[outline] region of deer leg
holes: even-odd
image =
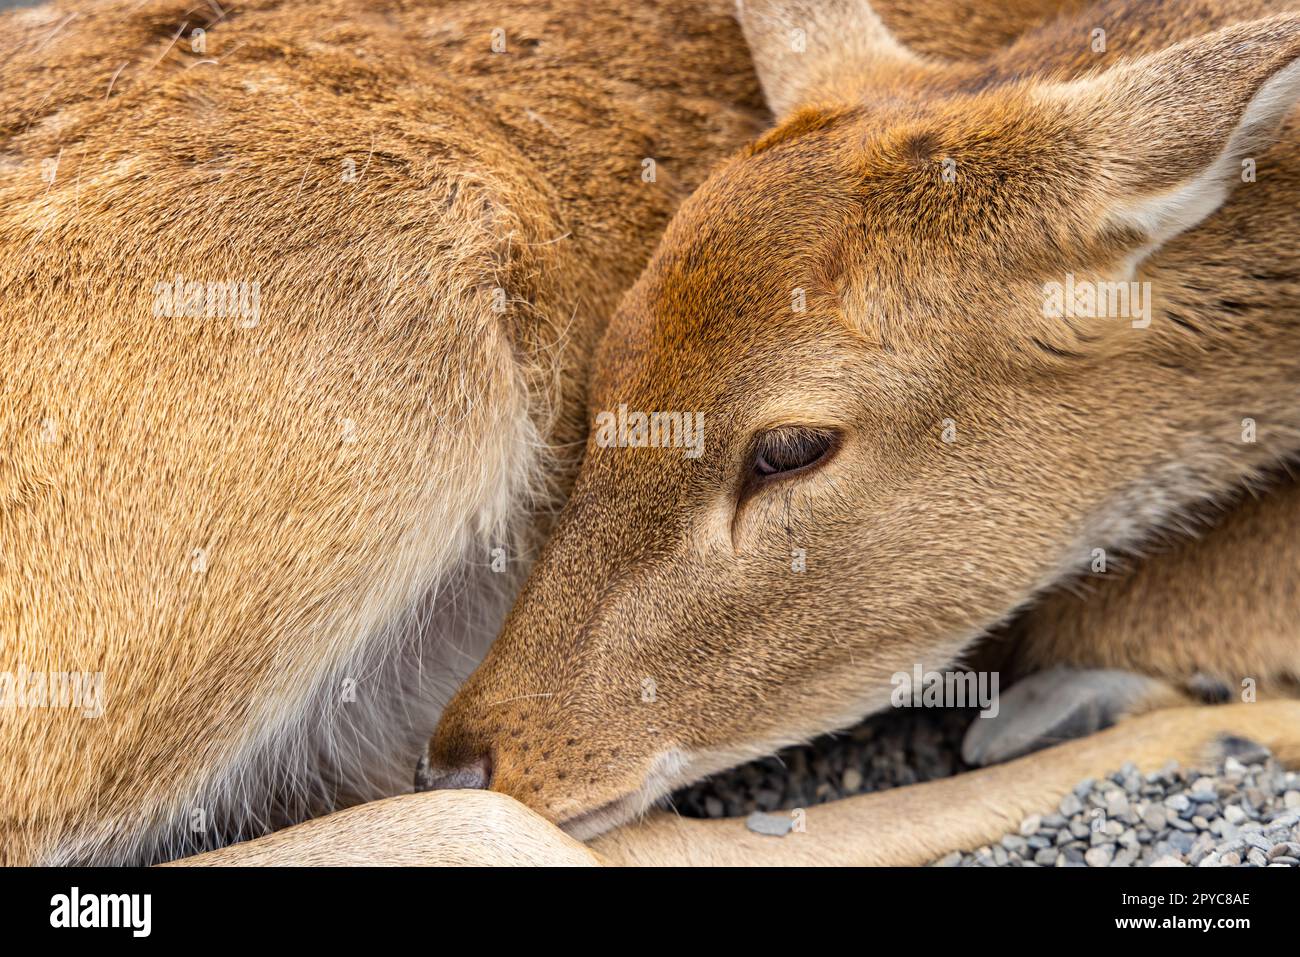
[[[935,781],[852,797],[805,810],[805,828],[778,838],[752,833],[741,819],[686,819],[664,812],[597,838],[589,846],[608,863],[639,865],[843,865],[916,866],[958,850],[968,850],[995,841],[1031,814],[1049,812],[1080,780],[1109,774],[1131,761],[1145,773],[1174,760],[1188,765],[1222,760],[1252,741],[1268,748],[1288,766],[1300,766],[1300,701],[1281,700],[1251,704],[1172,708],[1146,713],[1100,733],[1042,750],[1010,762]]]

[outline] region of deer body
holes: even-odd
[[[409,787],[415,759],[444,698],[493,635],[529,547],[529,518],[563,488],[580,432],[587,365],[598,330],[640,268],[670,211],[713,163],[753,132],[760,107],[743,43],[725,6],[669,3],[634,11],[596,11],[561,0],[501,8],[489,3],[240,3],[226,10],[165,1],[44,6],[6,13],[0,37],[0,290],[0,671],[85,672],[103,677],[103,715],[35,706],[0,711],[0,862],[120,862],[160,860]]]

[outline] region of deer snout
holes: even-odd
[[[487,788],[508,795],[557,825],[602,807],[636,789],[642,778],[632,741],[613,718],[600,725],[586,722],[582,706],[564,710],[553,707],[551,695],[543,692],[510,695],[501,690],[490,661],[450,702],[429,744],[429,769],[417,778],[418,788]]]

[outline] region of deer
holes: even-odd
[[[575,0],[524,3],[88,0],[8,10],[0,21],[0,836],[0,864],[147,864],[174,860],[353,805],[404,793],[448,693],[481,657],[571,476],[584,433],[587,366],[603,325],[644,265],[671,212],[716,163],[760,131],[765,111],[740,31],[726,3],[667,2],[599,11]]]
[[[1190,668],[1188,642],[1202,638],[1191,604],[1222,584],[1208,572],[1267,554],[1251,595],[1224,596],[1222,631],[1258,637],[1233,646],[1255,675],[1268,628],[1287,621],[1277,583],[1284,581],[1289,516],[1285,492],[1245,502],[1199,538],[1143,560],[1133,576],[1105,583],[1084,605],[1067,589],[1051,591],[1028,611],[1045,640],[1018,649],[1140,683],[1171,706],[1141,714],[1132,699],[1111,709],[1135,713],[1117,727],[956,778],[811,808],[809,833],[787,841],[758,837],[736,822],[641,815],[652,793],[871,709],[874,642],[856,637],[867,670],[824,670],[810,655],[804,672],[793,676],[754,624],[715,614],[740,607],[741,592],[706,620],[680,622],[653,670],[626,659],[647,627],[663,628],[648,572],[685,553],[638,541],[658,523],[660,533],[683,534],[682,516],[665,522],[663,499],[682,473],[656,450],[618,449],[588,443],[581,469],[557,451],[589,432],[589,413],[634,396],[625,376],[699,350],[698,362],[662,382],[674,391],[707,359],[701,343],[662,334],[647,308],[661,302],[664,267],[714,218],[756,244],[771,236],[760,216],[740,222],[714,205],[765,151],[794,159],[796,139],[822,140],[835,132],[810,112],[790,120],[806,64],[820,60],[821,80],[858,76],[842,91],[857,108],[869,89],[882,102],[977,96],[1005,84],[1035,89],[1024,61],[1035,63],[1055,35],[1063,70],[1076,51],[1058,10],[1083,4],[973,4],[965,24],[927,4],[749,4],[739,14],[772,111],[785,122],[723,166],[682,212],[602,339],[600,309],[613,307],[642,265],[672,208],[713,163],[755,133],[754,80],[736,35],[713,7],[593,13],[602,18],[588,42],[577,29],[564,66],[486,59],[462,38],[490,38],[504,52],[546,44],[547,28],[574,11],[557,2],[513,11],[508,18],[479,3],[414,8],[244,7],[199,22],[218,50],[196,50],[192,9],[165,1],[127,10],[109,3],[62,14],[58,7],[6,15],[6,172],[45,166],[44,198],[30,178],[6,180],[6,250],[22,239],[25,258],[10,253],[4,274],[8,499],[0,522],[0,566],[24,576],[4,577],[6,641],[1,648],[30,655],[92,647],[114,665],[100,729],[58,722],[53,714],[5,721],[5,862],[149,862],[219,846],[180,864],[691,863],[907,863],[996,833],[1089,771],[1225,749],[1245,734],[1292,760],[1295,714],[1284,701],[1203,708],[1171,688]],[[450,706],[429,749],[436,790],[383,797],[397,789],[404,746],[431,719],[410,683],[426,648],[451,646],[449,658],[473,662],[463,615],[492,632],[494,605],[509,599],[472,576],[489,545],[514,532],[516,543],[552,536],[487,660]],[[187,246],[224,266],[207,277],[292,274],[320,297],[300,309],[265,293],[263,311],[281,336],[254,344],[263,374],[254,377],[228,329],[211,331],[186,357],[175,340],[195,335],[194,323],[150,324],[146,294],[157,304]],[[225,181],[247,219],[167,223],[158,211],[240,169],[232,131],[264,164]],[[670,132],[681,179],[667,198],[631,190],[619,165],[582,161],[649,152],[641,144]],[[109,442],[86,404],[81,418],[57,413],[77,389],[95,389],[99,400],[132,409],[135,373],[167,398]],[[810,613],[755,577],[748,598],[777,622],[787,612],[813,622],[804,643],[860,622],[842,595]],[[1169,65],[1139,59],[1230,24],[1232,17],[1201,12],[1167,34],[1131,39],[1125,55],[1159,76]],[[61,473],[30,472],[34,368],[47,375],[38,434],[57,451],[76,440]],[[362,444],[376,423],[381,460],[362,474],[367,482],[338,482],[336,447]],[[647,716],[627,695],[655,674],[660,695],[681,712],[634,733],[628,720]],[[419,287],[410,258],[432,236],[433,268],[447,283],[438,299],[392,297]],[[55,502],[82,495],[80,541],[51,533]],[[508,321],[448,294],[515,290]],[[223,532],[199,541],[173,527],[194,501]],[[749,694],[777,703],[805,676],[815,700],[775,717]],[[716,399],[706,409],[710,441],[692,467],[719,472],[715,418],[728,412]],[[369,315],[371,336],[330,352],[321,339]],[[456,334],[442,341],[412,337],[423,304]],[[336,681],[390,711],[329,708]],[[961,611],[968,619],[993,620],[1011,613],[1005,591]],[[1170,607],[1181,610],[1184,654],[1160,655]],[[126,652],[145,665],[129,694],[113,692]],[[35,98],[32,76],[57,51],[62,73]],[[1259,185],[1284,192],[1284,157],[1270,154]],[[819,442],[828,425],[777,445],[764,461]],[[1131,642],[1103,663],[1100,636],[1120,624]],[[63,140],[96,149],[68,181]],[[216,807],[221,827],[181,834],[195,811]],[[791,61],[782,44],[804,29],[813,57]],[[710,247],[719,283],[745,261]],[[351,206],[329,191],[338,168],[360,196]],[[191,590],[178,598],[168,583],[178,551]],[[1071,622],[1079,639],[1050,647],[1052,623]],[[220,427],[179,384],[206,388]],[[725,639],[743,644],[728,662],[701,654]],[[618,533],[629,533],[616,563],[569,565],[576,558],[609,559]],[[557,521],[536,501],[575,492]],[[125,343],[147,349],[148,374],[130,368]],[[185,627],[149,632],[145,611],[164,621],[169,610]],[[60,282],[41,282],[79,265],[80,296]],[[706,568],[676,597],[721,584]],[[1230,657],[1227,641],[1196,653],[1197,664]],[[128,494],[104,479],[114,472],[143,476]],[[601,106],[600,141],[575,117]],[[928,567],[932,584],[979,568]],[[305,469],[319,498],[302,508],[303,487],[292,487]],[[913,56],[881,24],[876,7],[921,54]],[[51,342],[23,337],[39,318],[55,331]],[[934,641],[938,623],[913,616],[913,633]],[[634,610],[640,617],[617,647],[606,643]],[[340,759],[340,725],[364,746]],[[192,367],[234,365],[234,374],[200,378]],[[424,172],[431,197],[395,175]],[[837,436],[832,460],[849,460],[855,445]],[[241,521],[221,527],[230,500],[242,501]],[[90,353],[58,353],[63,339],[91,344]],[[131,93],[135,113],[112,110],[114,95]],[[340,391],[359,413],[333,419]],[[307,256],[304,241],[335,253],[331,262]],[[348,240],[365,243],[364,260],[343,255]],[[1153,596],[1167,602],[1165,616],[1144,616]],[[790,199],[757,191],[771,212]],[[86,306],[88,297],[117,311],[111,319]],[[260,99],[270,93],[283,112],[269,116]],[[812,361],[806,341],[786,361]],[[1265,436],[1276,441],[1282,422],[1266,419]],[[825,177],[833,167],[810,164],[804,175]],[[498,377],[475,380],[480,358]],[[45,366],[31,363],[36,345],[46,345]],[[1276,47],[1278,32],[1261,32],[1258,43]],[[498,504],[493,510],[466,495],[467,489]],[[189,307],[189,284],[170,296]]]
[[[488,789],[528,806],[607,864],[918,864],[998,839],[1028,813],[1046,811],[1079,780],[1135,766],[1220,759],[1256,741],[1291,767],[1300,763],[1298,525],[1300,494],[1286,470],[1300,450],[1300,116],[1300,11],[1293,2],[1105,2],[1070,10],[983,57],[945,59],[909,49],[865,0],[745,0],[738,13],[776,125],[721,165],[675,214],[646,270],[620,303],[593,362],[587,448],[572,491],[496,642],[444,713],[428,750],[434,787]],[[686,820],[655,806],[677,787],[889,708],[892,674],[975,659],[986,636],[1019,616],[1007,664],[1018,677],[993,720],[976,718],[962,748],[978,771],[806,809],[805,831],[778,839],[749,832],[741,820]],[[611,410],[703,416],[701,455],[645,438],[614,442],[598,426]],[[1124,575],[1094,567],[1108,555],[1131,557]]]

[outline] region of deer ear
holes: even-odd
[[[1099,175],[1093,179],[1102,208],[1101,227],[1141,237],[1134,265],[1165,242],[1202,221],[1222,205],[1236,183],[1243,182],[1244,161],[1271,143],[1300,94],[1300,15],[1291,14],[1235,25],[1119,66],[1097,76],[1041,88],[1038,94],[1056,115],[1066,116],[1081,149],[1097,158]]]
[[[924,61],[899,43],[879,19],[868,0],[737,0],[737,14],[770,109],[779,120],[840,84],[856,81],[859,86],[875,72],[920,66]]]

